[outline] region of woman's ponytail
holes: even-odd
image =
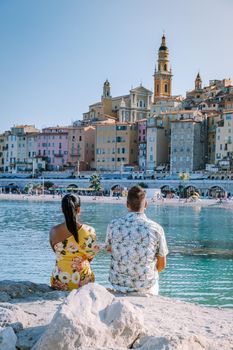
[[[80,207],[80,199],[79,197],[72,194],[66,194],[62,199],[62,210],[65,217],[65,219],[66,225],[69,231],[74,237],[78,244],[79,241],[78,236],[78,228],[76,219],[77,213],[77,208]]]

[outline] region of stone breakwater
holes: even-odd
[[[75,290],[70,293],[51,290],[47,285],[24,282],[0,281],[0,350],[55,350],[94,349],[104,350],[117,349],[166,350],[202,350],[233,349],[233,310],[228,310],[216,308],[209,308],[158,296],[151,297],[114,295],[98,284],[90,283],[79,290]]]

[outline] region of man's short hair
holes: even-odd
[[[145,191],[142,187],[138,186],[134,186],[128,191],[127,202],[128,208],[129,206],[131,210],[137,212],[141,210],[142,209],[143,201],[144,200],[146,196],[146,192]]]

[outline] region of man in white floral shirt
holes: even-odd
[[[125,293],[132,292],[156,295],[158,294],[158,285],[159,273],[166,267],[166,256],[168,252],[164,231],[162,227],[157,223],[147,218],[144,212],[147,206],[146,195],[145,191],[139,186],[134,186],[128,191],[127,202],[128,214],[124,217],[113,220],[107,227],[106,244],[106,248],[111,254],[111,262],[109,275],[109,279],[114,289],[117,291]]]

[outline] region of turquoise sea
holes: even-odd
[[[228,209],[210,208],[165,206],[150,206],[145,213],[152,219],[158,222],[164,227],[170,252],[166,270],[160,275],[160,295],[212,306],[233,307],[233,211]],[[63,220],[59,202],[42,202],[0,201],[0,279],[21,280],[29,280],[34,282],[49,283],[49,277],[55,261],[55,256],[50,247],[48,237],[50,228]],[[81,221],[91,225],[95,227],[99,242],[104,242],[105,234],[107,225],[111,219],[126,213],[126,208],[121,204],[114,204],[84,203],[82,206]],[[96,282],[108,286],[109,255],[102,251],[94,260],[92,264],[96,277]]]

